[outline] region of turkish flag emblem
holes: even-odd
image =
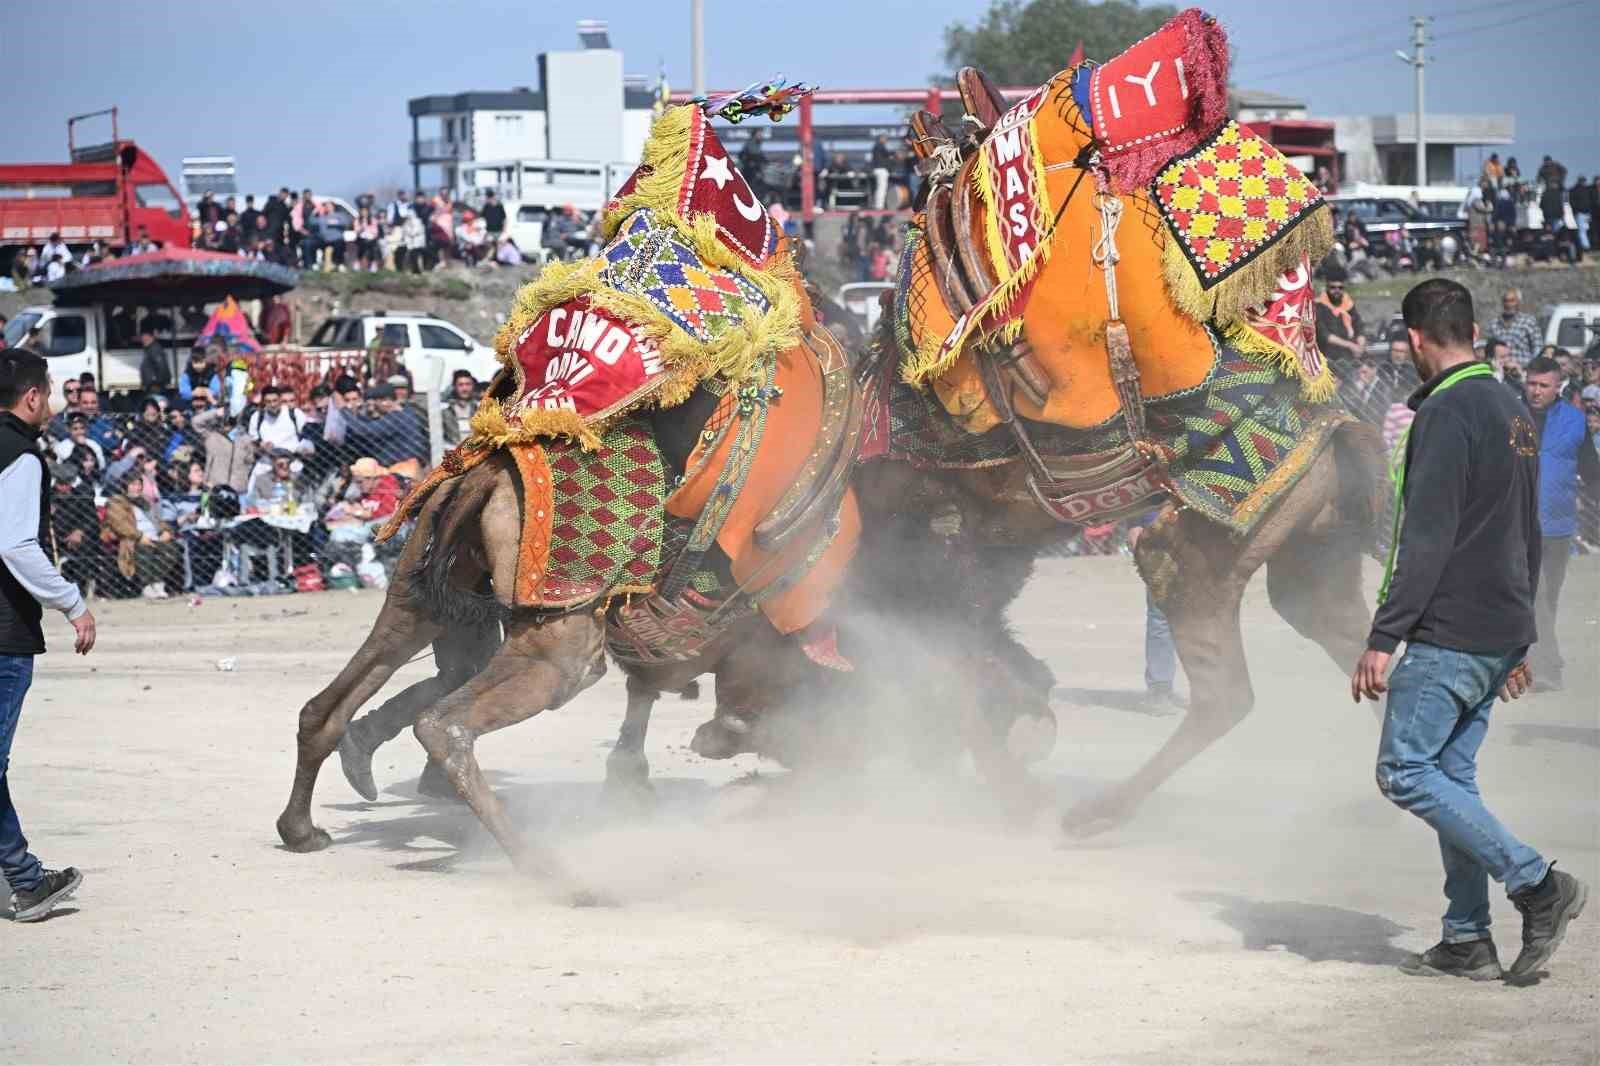
[[[691,123],[690,148],[678,198],[679,215],[687,218],[699,212],[714,217],[722,242],[753,267],[761,267],[776,251],[778,235],[769,215],[715,134],[703,113],[695,106]]]

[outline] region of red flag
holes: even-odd
[[[1084,58],[1084,48],[1082,40],[1080,39],[1070,57],[1067,66],[1068,70],[1083,62]]]

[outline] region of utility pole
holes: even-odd
[[[706,92],[704,65],[704,0],[691,0],[691,70],[692,92],[695,97],[704,96]]]
[[[1396,56],[1414,68],[1416,177],[1419,188],[1427,186],[1426,154],[1426,140],[1424,130],[1424,99],[1425,35],[1427,18],[1422,16],[1412,16],[1413,36],[1413,54],[1408,54],[1400,50],[1395,51]]]

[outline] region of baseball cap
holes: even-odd
[[[1600,384],[1591,384],[1584,387],[1581,391],[1581,398],[1584,403],[1600,403]]]

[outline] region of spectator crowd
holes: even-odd
[[[179,591],[192,594],[257,594],[386,583],[400,544],[376,545],[374,535],[433,459],[427,407],[404,372],[381,377],[355,371],[331,373],[301,396],[288,386],[250,381],[251,366],[216,347],[194,351],[178,382],[151,382],[133,416],[108,415],[91,374],[63,383],[64,409],[51,420],[45,437],[54,504],[52,529],[56,557],[68,578],[104,596],[161,599]],[[484,387],[465,370],[457,372],[440,404],[442,444],[458,444],[470,431],[469,420]]]

